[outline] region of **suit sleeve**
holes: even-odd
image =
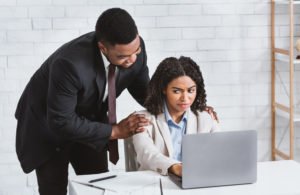
[[[137,160],[143,170],[152,170],[158,172],[163,175],[167,175],[168,173],[168,168],[174,164],[179,163],[181,163],[180,162],[164,155],[154,144],[151,132],[153,127],[152,125],[151,125],[147,127],[147,130],[141,133],[137,134],[133,136],[133,142],[135,150],[137,154]]]
[[[146,97],[147,91],[147,87],[150,79],[149,78],[149,72],[147,64],[147,56],[146,52],[145,45],[142,39],[141,40],[142,53],[138,55],[143,55],[141,64],[141,68],[139,72],[131,84],[128,88],[129,93],[130,93],[135,100],[141,105],[143,106]]]
[[[52,131],[53,131],[64,139],[69,140],[85,143],[89,145],[97,150],[102,150],[108,141],[111,134],[111,125],[106,124],[98,122],[94,122],[80,116],[75,112],[77,103],[77,95],[81,88],[81,81],[78,73],[72,64],[65,60],[60,60],[55,61],[50,72],[47,106],[47,118],[48,124]]]

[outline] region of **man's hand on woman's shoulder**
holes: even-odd
[[[144,131],[145,129],[144,127],[148,125],[149,125],[149,121],[145,116],[144,114],[138,114],[134,112],[134,113],[131,114],[126,118],[122,120],[117,124],[112,126],[112,131],[110,140],[111,139],[124,139],[129,137],[137,133],[140,133]]]

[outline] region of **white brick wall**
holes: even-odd
[[[64,7],[54,6],[36,6],[32,7],[29,7],[28,10],[30,19],[31,18],[38,18],[36,17],[45,18],[60,18],[64,17]]]
[[[17,102],[26,84],[33,73],[48,56],[62,44],[80,35],[93,30],[96,21],[100,13],[104,10],[111,7],[122,7],[132,14],[146,43],[150,73],[151,75],[160,61],[166,57],[183,55],[190,56],[200,64],[205,80],[208,98],[208,104],[214,106],[220,119],[222,128],[226,130],[256,129],[259,135],[258,152],[259,160],[270,160],[270,8],[269,1],[259,0],[216,0],[212,1],[202,0],[112,0],[108,1],[90,0],[0,0],[0,195],[30,195],[37,194],[36,181],[34,173],[27,175],[22,172],[15,153],[15,134],[16,122],[13,116]],[[276,35],[280,37],[277,45],[286,46],[289,34],[287,12],[283,5],[276,8],[278,14],[277,19]],[[127,92],[118,99],[118,119],[123,118],[133,111],[143,109],[131,99]],[[124,155],[121,153],[121,160],[117,166],[111,165],[111,169],[124,170]],[[300,11],[296,11],[296,33],[299,37]],[[284,119],[278,118],[282,133],[287,123]],[[284,71],[281,75],[284,82],[287,81],[287,68],[279,68]],[[296,132],[298,148],[300,145],[300,135]],[[280,94],[284,92],[283,88],[279,87]],[[284,140],[282,146],[288,146]],[[295,79],[299,85],[300,79]]]

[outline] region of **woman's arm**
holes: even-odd
[[[172,165],[181,163],[177,161],[164,155],[155,145],[153,140],[152,135],[150,132],[152,131],[153,125],[149,125],[151,126],[147,126],[147,130],[141,133],[139,133],[133,136],[133,142],[135,150],[137,154],[137,159],[141,169],[146,170],[152,170],[158,172],[163,175],[167,175],[168,174],[168,170]]]

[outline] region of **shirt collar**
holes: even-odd
[[[110,63],[107,59],[105,55],[101,52],[100,52],[102,57],[105,69],[108,69],[108,67],[110,64]]]
[[[177,125],[181,123],[182,121],[186,122],[187,120],[187,111],[185,112],[181,120],[178,124],[174,121],[173,120],[169,112],[165,101],[164,103],[164,110],[165,116],[167,123],[171,123],[170,122]]]

